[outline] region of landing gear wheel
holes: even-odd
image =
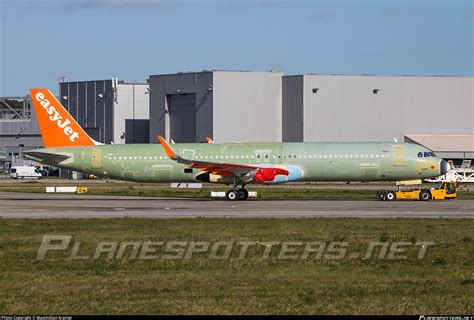
[[[396,200],[396,196],[395,192],[391,191],[387,192],[385,198],[387,199],[385,200],[391,201]]]
[[[376,198],[380,201],[385,201],[386,199],[386,192],[384,191],[378,191],[376,195]]]
[[[239,199],[239,193],[237,192],[238,191],[233,189],[226,192],[226,196],[227,200],[232,201],[240,200]]]
[[[384,192],[380,191],[377,191],[376,196],[376,200],[382,201],[382,193]]]
[[[422,201],[428,201],[432,199],[431,192],[428,190],[424,190],[422,191],[421,191],[419,195],[419,199]]]
[[[238,190],[237,189],[238,195],[238,200],[247,200],[249,196],[249,194],[247,190],[243,188]]]

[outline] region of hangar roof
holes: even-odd
[[[405,140],[409,140],[426,147],[436,152],[474,152],[474,135],[434,135],[412,134],[405,134]]]

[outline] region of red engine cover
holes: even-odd
[[[276,175],[283,175],[287,176],[289,173],[287,170],[279,168],[262,168],[257,171],[255,175],[254,180],[258,182],[263,182],[272,181],[274,180]]]

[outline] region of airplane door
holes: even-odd
[[[100,148],[92,148],[92,158],[91,165],[92,169],[101,169],[102,167],[102,149]]]
[[[393,165],[396,167],[404,166],[406,165],[405,160],[405,146],[401,145],[397,145],[393,146],[393,156],[394,154],[393,161]]]

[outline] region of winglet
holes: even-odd
[[[158,135],[158,139],[163,147],[168,156],[172,159],[178,158],[176,154],[165,140],[161,135]]]
[[[213,144],[214,143],[212,139],[211,138],[206,136],[205,138],[208,144]]]

